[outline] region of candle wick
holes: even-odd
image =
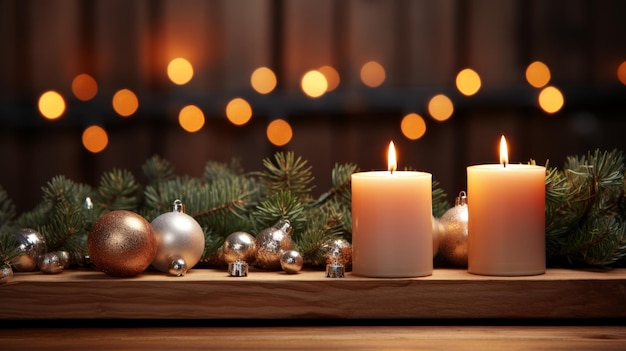
[[[507,164],[507,162],[505,161],[503,161],[503,167],[506,168]]]

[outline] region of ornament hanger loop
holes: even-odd
[[[456,198],[455,202],[455,206],[464,205],[468,204],[467,203],[467,196],[465,191],[460,191],[459,196]]]
[[[185,206],[181,200],[178,199],[174,201],[172,209],[173,212],[185,213]]]

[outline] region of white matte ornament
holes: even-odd
[[[184,206],[180,200],[175,200],[172,211],[167,213],[162,214],[154,219],[151,223],[156,235],[157,241],[157,253],[152,263],[153,266],[160,271],[178,276],[184,275],[187,271],[195,266],[200,260],[204,251],[205,241],[204,233],[199,223],[192,217],[184,212]]]

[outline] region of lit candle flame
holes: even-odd
[[[388,154],[388,169],[392,174],[397,168],[397,166],[396,153],[393,141],[391,141],[389,145]]]
[[[506,140],[504,136],[504,134],[501,138],[500,145],[500,162],[505,168],[508,163],[508,150]]]

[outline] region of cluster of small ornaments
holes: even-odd
[[[236,277],[248,276],[248,268],[251,263],[256,267],[262,270],[283,271],[290,274],[297,273],[302,269],[304,260],[300,253],[295,250],[291,236],[293,228],[289,220],[283,219],[272,226],[261,230],[255,237],[246,232],[240,231],[234,232],[227,236],[222,247],[222,253],[225,263],[228,264],[228,271],[231,276]]]
[[[12,233],[16,243],[17,256],[11,260],[8,264],[5,264],[0,267],[0,284],[10,281],[13,277],[15,272],[32,272],[38,270],[46,274],[57,274],[62,272],[64,268],[69,267],[69,253],[65,251],[59,251],[47,252],[47,247],[45,239],[41,233],[31,228],[21,228]]]

